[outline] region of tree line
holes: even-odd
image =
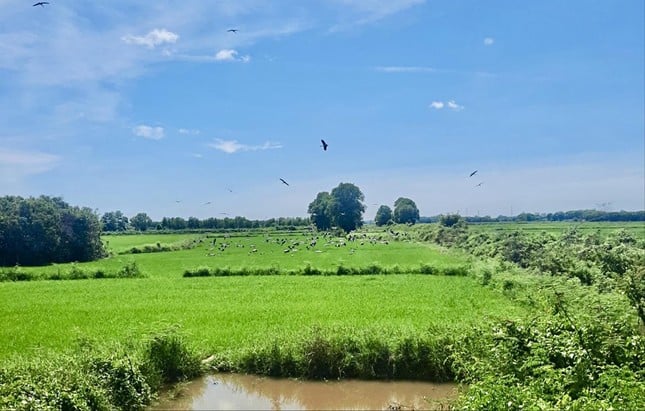
[[[579,210],[561,211],[550,213],[521,213],[515,216],[510,216],[500,215],[496,217],[484,216],[470,216],[462,217],[468,222],[476,223],[497,222],[521,222],[544,221],[548,222],[569,221],[610,222],[634,222],[645,221],[645,211],[622,211],[613,212],[590,209],[586,210]],[[441,216],[434,216],[430,217],[420,217],[420,223],[431,223],[438,222]]]
[[[98,217],[92,210],[86,207],[73,207],[57,197],[41,196],[37,198],[23,198],[19,196],[0,196],[0,266],[17,265],[38,265],[76,261],[90,261],[103,257],[105,253],[100,237],[101,227]]]
[[[100,218],[102,230],[106,232],[123,232],[131,230],[144,232],[150,230],[220,230],[243,229],[276,228],[283,228],[288,229],[292,228],[309,226],[310,222],[308,218],[298,217],[288,217],[272,218],[265,220],[250,220],[244,217],[238,216],[231,218],[227,217],[223,218],[213,218],[199,219],[195,217],[190,217],[187,219],[180,217],[164,217],[159,221],[154,221],[144,212],[140,212],[130,218],[126,216],[119,210],[104,213]]]

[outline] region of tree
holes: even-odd
[[[364,199],[364,195],[357,186],[351,183],[341,183],[331,191],[331,202],[329,209],[332,224],[342,229],[347,232],[354,230],[363,225],[362,215],[365,210],[365,206],[362,202]]]
[[[105,231],[126,231],[128,227],[128,218],[120,211],[116,211],[112,212],[105,212],[101,218],[102,229]]]
[[[331,222],[330,207],[332,199],[331,195],[327,192],[319,192],[315,200],[309,204],[308,212],[311,216],[311,220],[318,230],[327,230],[331,228]]]
[[[394,212],[394,221],[397,223],[411,223],[413,224],[420,219],[419,211],[414,201],[408,198],[399,197],[394,203],[395,207]]]
[[[141,231],[146,231],[148,228],[153,226],[153,223],[150,217],[145,213],[139,213],[130,219],[130,223],[136,230]]]
[[[100,238],[100,223],[96,214],[89,208],[71,207],[61,199],[44,196],[37,198],[7,197],[0,197],[0,265],[41,265],[51,263],[78,261],[89,261],[100,258],[105,254]]]
[[[381,226],[390,223],[392,220],[393,216],[391,208],[385,205],[381,205],[377,211],[375,218],[375,223],[377,226]]]
[[[439,224],[446,227],[450,227],[454,226],[463,221],[465,224],[465,222],[462,217],[458,214],[449,214],[445,215],[441,215],[439,220]]]

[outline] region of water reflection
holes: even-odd
[[[458,395],[457,386],[453,384],[436,384],[421,382],[394,382],[347,380],[326,382],[268,378],[251,375],[231,374],[215,374],[186,384],[180,391],[178,398],[171,399],[165,398],[151,409],[156,410],[304,410],[340,410],[357,409],[383,410],[391,407],[406,410],[436,409],[446,405]]]

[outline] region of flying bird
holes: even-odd
[[[228,29],[227,32],[237,33],[239,30],[237,29]]]
[[[181,200],[177,200],[174,202],[178,203],[181,203]]]
[[[285,179],[280,178],[280,181],[284,184],[288,186],[290,185],[284,180]]]
[[[49,4],[49,2],[47,2],[41,1],[43,2],[38,2],[32,5],[33,6],[40,6],[44,8],[44,6]]]
[[[324,152],[325,150],[326,152],[328,145],[322,138],[321,141]]]
[[[475,175],[478,171],[479,170],[477,170],[473,171],[472,173],[470,173],[469,177],[471,177]]]
[[[213,202],[209,201],[205,203],[204,204],[204,205],[208,205],[212,203]]]
[[[485,182],[480,182],[480,183],[474,186],[474,187],[478,187],[483,186],[481,185]]]

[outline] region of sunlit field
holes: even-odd
[[[273,268],[280,270],[300,269],[308,265],[321,269],[333,269],[340,265],[348,267],[360,267],[374,264],[385,267],[399,266],[403,270],[425,264],[438,268],[463,266],[466,262],[463,254],[456,252],[447,252],[436,246],[406,241],[396,241],[396,236],[388,232],[378,231],[350,241],[346,238],[333,238],[300,233],[296,234],[275,232],[261,235],[189,234],[177,235],[173,234],[105,236],[104,241],[110,251],[114,253],[111,257],[93,262],[75,264],[81,270],[98,270],[115,271],[126,264],[134,261],[145,276],[179,278],[187,270],[193,270],[199,267],[225,267],[234,269],[249,268]],[[20,267],[25,272],[49,275],[70,270],[72,264],[56,264],[42,267]],[[154,250],[160,244],[193,247],[176,251],[135,253],[128,252],[134,247],[143,248],[147,245]]]
[[[537,233],[544,232],[559,234],[566,230],[574,228],[582,233],[589,234],[597,232],[603,237],[621,230],[625,230],[640,239],[645,239],[645,222],[528,222],[524,223],[518,222],[504,222],[502,223],[473,223],[469,224],[469,229],[473,231],[502,232],[520,230],[526,232],[533,232]]]

